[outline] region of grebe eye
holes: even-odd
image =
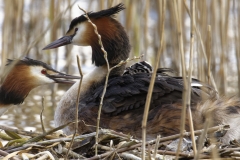
[[[42,68],[41,73],[45,75],[47,72],[44,68],[43,70]]]
[[[75,28],[75,32],[79,31],[78,30],[78,28]]]

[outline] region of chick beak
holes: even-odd
[[[73,36],[63,36],[63,37],[57,40],[56,40],[45,47],[42,49],[44,50],[56,48],[58,48],[58,47],[66,45],[71,44]]]
[[[72,81],[68,79],[80,79],[80,77],[76,76],[74,76],[66,74],[59,72],[57,73],[59,74],[52,74],[54,75],[47,74],[46,76],[51,79],[55,81],[55,83],[61,83],[70,84],[74,84],[75,82],[76,81]]]

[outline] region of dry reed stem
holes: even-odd
[[[34,143],[37,145],[46,145],[58,142],[69,142],[73,139],[71,138],[54,138],[56,139],[47,140],[39,142]],[[80,140],[86,138],[92,137],[96,135],[96,132],[92,132],[92,133],[76,136],[74,138],[74,140],[78,140],[78,139]],[[101,130],[99,133],[99,135],[106,134],[108,134],[109,131],[107,131]]]
[[[235,41],[236,50],[235,54],[237,62],[237,67],[238,83],[238,95],[240,98],[240,44],[239,46],[240,37],[239,39],[240,35],[239,27],[240,25],[240,16],[238,16],[240,11],[240,5],[238,2],[238,6],[235,1],[235,0],[233,2],[233,6],[235,6],[234,10],[238,11],[236,13],[235,11],[234,17],[234,21],[235,23],[234,28],[236,31],[236,33],[234,37]]]
[[[156,159],[157,152],[160,141],[161,136],[159,134],[156,139],[155,148],[154,149],[153,158]]]
[[[78,6],[80,10],[81,10],[85,13],[85,17],[87,18],[89,23],[93,26],[94,30],[94,31],[96,34],[98,38],[100,47],[104,54],[104,58],[106,61],[107,68],[107,72],[105,82],[103,91],[100,102],[98,113],[97,121],[96,134],[95,151],[95,155],[97,155],[97,148],[98,140],[98,136],[100,121],[101,112],[103,104],[103,99],[105,95],[108,81],[109,76],[111,69],[110,71],[109,63],[107,57],[107,52],[105,50],[101,40],[101,35],[98,33],[97,26],[93,23],[92,22],[88,16],[87,12],[83,9]]]
[[[207,120],[205,121],[203,131],[201,135],[200,136],[198,143],[198,149],[197,154],[194,155],[194,160],[198,160],[199,158],[202,147],[203,147],[204,139],[207,133],[207,129],[209,128],[210,124],[209,119],[205,119]]]
[[[0,150],[0,155],[2,156],[6,156],[10,153],[8,153],[2,150]]]
[[[69,149],[63,147],[62,149],[62,153],[65,154],[67,154],[74,158],[82,159],[86,159],[86,157],[82,156],[83,155],[77,154],[77,153],[70,150],[69,152]],[[68,157],[68,159],[69,159],[69,158]]]
[[[208,41],[207,46],[206,52],[208,57],[207,60],[208,58],[208,73],[207,71],[208,79],[208,84],[210,84],[210,80],[211,68],[211,52],[212,38],[211,34],[212,34],[211,30],[211,26],[209,25],[208,24],[207,37],[207,43]]]
[[[192,12],[191,21],[191,25],[190,42],[190,53],[189,66],[187,80],[187,105],[186,103],[188,111],[189,123],[191,134],[192,144],[194,155],[196,155],[196,151],[197,152],[195,139],[194,130],[193,122],[191,108],[191,87],[192,79],[193,61],[193,57],[195,37],[195,4],[195,0],[193,0],[189,3],[191,3],[191,14]]]
[[[9,154],[1,159],[2,160],[10,160],[8,159],[13,160],[22,160],[17,156],[15,155],[19,153],[15,153],[13,154]]]
[[[158,150],[158,153],[164,155],[169,155],[176,156],[177,152],[162,150]],[[193,154],[189,153],[190,154],[186,153],[178,153],[179,155],[180,156],[187,159],[191,159],[195,156]],[[210,157],[210,156],[202,154],[201,156],[200,154],[200,158],[205,159],[209,159]]]
[[[98,148],[104,150],[109,151],[113,150],[113,148],[99,144],[98,143]]]
[[[149,25],[144,25],[143,30],[144,35],[142,36],[144,36],[143,41],[144,45],[142,46],[144,46],[144,50],[147,52],[149,45],[149,41],[148,39],[149,35],[148,30],[148,26]],[[145,1],[144,8],[143,16],[144,20],[144,22],[145,24],[149,24],[149,3],[150,3],[149,1]],[[145,53],[145,57],[147,56]]]
[[[110,71],[125,64],[129,62],[137,59],[141,59],[143,56],[143,54],[138,57],[134,57],[130,59],[131,58],[127,58],[127,59],[123,61],[123,60],[116,65],[110,68]]]
[[[211,150],[211,158],[214,159],[219,159],[220,158],[218,152],[218,148],[217,147],[213,147]],[[216,146],[217,144],[217,140],[215,136],[213,135],[215,134],[210,134],[209,139],[210,137],[211,144]],[[210,116],[212,115],[208,115],[209,125],[209,126],[213,125],[214,122],[212,117]]]
[[[77,61],[79,73],[81,77],[80,82],[78,86],[78,91],[76,103],[75,109],[76,107],[75,120],[75,128],[74,133],[72,137],[72,139],[67,152],[65,158],[66,159],[68,158],[68,154],[73,144],[74,138],[76,135],[78,131],[78,106],[80,98],[81,87],[83,78],[83,73],[81,68],[80,59],[78,55],[76,55],[77,59]]]
[[[230,1],[220,1],[220,14],[221,18],[220,19],[220,34],[221,46],[220,44],[221,50],[221,63],[220,70],[221,74],[220,77],[221,85],[218,87],[220,87],[220,91],[223,95],[224,94],[226,93],[227,85],[227,80],[226,82],[225,78],[227,74],[227,70],[228,68],[226,67],[227,61],[225,53],[226,52],[226,48],[228,44],[228,38],[227,33],[229,22],[228,24],[229,18],[229,9]]]
[[[149,143],[147,146],[148,151],[147,149],[147,159],[151,159],[151,155],[150,152],[151,154],[151,149]]]
[[[182,73],[183,81],[183,88],[182,101],[183,99],[182,106],[183,106],[182,109],[181,118],[180,127],[180,131],[181,135],[184,133],[185,129],[186,111],[186,104],[187,88],[186,73],[185,60],[183,47],[183,43],[182,26],[181,19],[180,17],[181,13],[179,8],[180,6],[181,1],[177,1],[176,0],[172,1],[174,6],[174,10],[175,18],[177,26],[178,37],[178,41],[181,58]],[[180,153],[180,150],[182,142],[183,137],[184,136],[181,136],[178,145],[177,153],[176,158],[177,160],[179,156],[178,153]],[[177,6],[177,2],[179,3]]]
[[[163,46],[164,29],[165,15],[165,10],[166,6],[165,4],[165,0],[163,0],[162,3],[163,3],[162,14],[161,13],[162,24],[160,34],[161,34],[160,41],[160,48],[157,54],[157,56],[155,60],[154,68],[154,72],[152,73],[151,80],[149,85],[147,97],[146,99],[144,111],[142,123],[142,159],[145,160],[145,153],[146,147],[145,149],[146,143],[146,131],[148,115],[152,94],[153,89],[157,73],[157,69],[159,64],[160,58],[162,52]]]
[[[45,126],[44,128],[43,116],[42,118],[45,106],[44,101],[44,97],[42,97],[42,109],[40,114],[40,118],[42,130],[43,133],[46,133]]]
[[[67,123],[58,127],[51,130],[36,137],[34,137],[25,142],[22,143],[17,146],[22,146],[22,145],[27,143],[34,142],[41,140],[46,136],[55,132],[67,126],[73,122],[68,122],[70,123]]]
[[[141,158],[137,156],[130,153],[121,153],[120,156],[125,159],[132,160],[141,160]]]

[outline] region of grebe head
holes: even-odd
[[[89,12],[88,15],[91,21],[96,25],[98,32],[101,36],[101,39],[104,47],[108,54],[108,60],[110,64],[116,64],[123,60],[127,59],[130,51],[130,46],[128,37],[122,25],[114,18],[114,14],[115,14],[125,9],[122,3],[108,9],[97,12]],[[97,66],[101,66],[107,63],[104,58],[103,53],[99,44],[99,40],[96,34],[92,25],[88,21],[85,14],[78,17],[77,17],[71,21],[69,28],[65,36],[53,42],[46,46],[43,50],[57,48],[66,45],[71,44],[81,46],[92,46],[92,62]]]
[[[79,77],[75,76],[68,75],[57,71],[55,70],[50,66],[43,62],[25,57],[24,59],[20,60],[8,60],[7,66],[10,70],[4,78],[3,82],[0,89],[0,103],[5,104],[18,104],[23,102],[23,101],[27,96],[30,91],[34,88],[41,85],[52,83],[70,83],[72,84],[76,82],[67,79],[79,79]]]

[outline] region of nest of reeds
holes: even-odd
[[[0,155],[5,159],[58,159],[62,158],[69,159],[87,159],[91,160],[98,159],[132,159],[136,160],[141,159],[142,151],[142,141],[134,139],[129,135],[127,135],[106,129],[101,129],[99,132],[99,142],[96,144],[95,139],[96,134],[95,132],[83,135],[67,136],[61,133],[61,131],[55,132],[69,124],[65,125],[44,133],[30,132],[14,129],[4,126],[0,126],[0,128],[5,131],[0,134],[0,138],[6,141],[6,145],[1,146]],[[192,141],[188,139],[190,133],[185,131],[184,136],[179,152],[177,151],[178,147],[180,134],[164,137],[157,136],[156,140],[146,141],[146,160],[157,159],[173,159],[177,157],[186,159],[201,158],[207,159],[212,158],[240,158],[240,143],[237,141],[233,141],[228,145],[224,145],[219,142],[216,142],[216,137],[223,136],[229,127],[228,125],[222,125],[210,128],[205,133],[212,138],[206,138],[206,135],[203,134],[204,130],[199,130],[194,132],[196,136],[196,141],[198,144],[198,148],[197,153],[194,154],[192,148]],[[204,138],[201,140],[201,134]],[[96,150],[96,145],[97,145],[97,153]]]

